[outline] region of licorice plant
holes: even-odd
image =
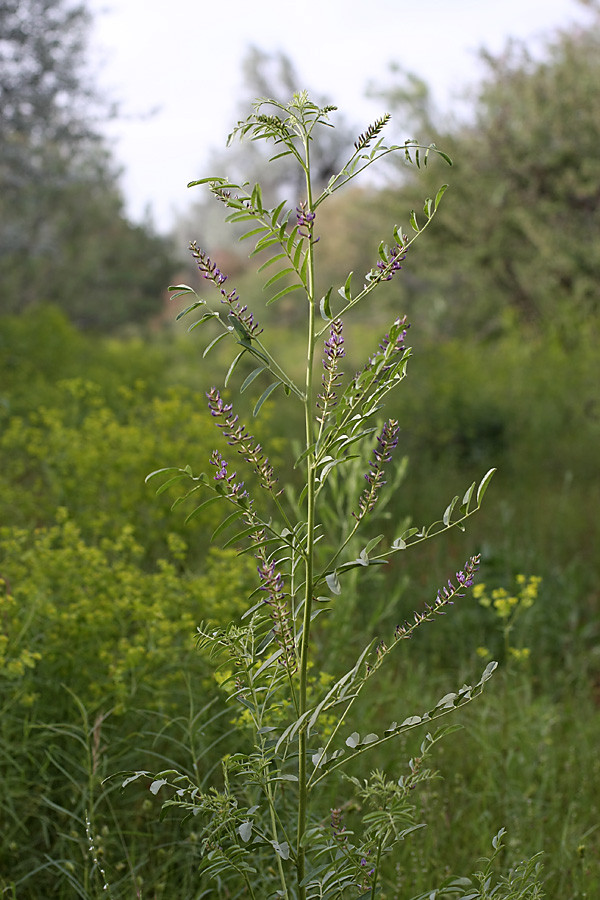
[[[266,898],[373,898],[384,890],[384,864],[399,843],[420,826],[413,817],[412,789],[432,775],[426,760],[433,745],[455,726],[436,728],[436,721],[473,700],[482,690],[497,664],[491,661],[476,684],[448,692],[432,708],[402,713],[373,733],[361,734],[353,717],[358,698],[375,685],[391,655],[424,624],[444,613],[472,584],[480,562],[477,554],[408,621],[400,622],[391,634],[370,639],[348,670],[322,684],[308,678],[316,631],[332,606],[343,602],[346,573],[386,564],[391,557],[465,522],[479,507],[494,470],[452,500],[438,520],[428,527],[405,529],[392,540],[360,538],[377,504],[399,437],[399,422],[379,418],[386,395],[403,384],[409,357],[406,318],[397,317],[361,369],[350,378],[343,378],[344,322],[359,304],[369,303],[381,284],[397,276],[409,248],[432,220],[446,187],[425,202],[422,220],[411,212],[407,232],[395,226],[391,246],[382,243],[372,269],[353,287],[352,272],[338,292],[331,287],[321,299],[315,292],[315,265],[322,246],[317,235],[320,206],[387,153],[401,153],[409,164],[424,165],[433,154],[450,161],[435,145],[421,146],[414,140],[388,147],[381,136],[390,116],[379,119],[357,138],[347,162],[318,195],[314,195],[310,150],[335,107],[320,107],[300,92],[287,104],[261,99],[247,120],[238,124],[232,136],[272,142],[276,157],[290,156],[304,175],[305,196],[267,209],[260,188],[213,176],[191,183],[205,185],[227,209],[230,223],[247,223],[255,254],[261,254],[271,303],[292,292],[306,312],[306,364],[303,384],[293,379],[277,341],[269,345],[255,315],[227,284],[227,277],[195,242],[190,249],[217,302],[212,305],[184,283],[169,288],[174,297],[186,296],[192,301],[177,318],[200,312],[193,325],[217,329],[209,335],[209,347],[228,339],[235,351],[222,387],[213,386],[206,392],[209,414],[230,445],[232,458],[214,450],[205,472],[195,473],[190,466],[162,468],[147,477],[160,480],[159,492],[178,482],[186,488],[174,506],[192,497],[200,501],[188,515],[195,516],[210,504],[220,504],[225,516],[214,537],[235,525],[241,526],[227,542],[256,557],[257,586],[240,621],[198,626],[198,647],[218,661],[225,696],[239,722],[218,768],[200,784],[176,770],[129,773],[123,784],[149,778],[151,793],[166,796],[162,807],[192,816],[200,850],[199,896]],[[284,489],[262,446],[240,421],[227,392],[242,359],[254,365],[239,387],[244,391],[271,376],[254,407],[254,416],[277,387],[303,410],[303,434],[295,468],[303,473],[301,492]],[[332,473],[356,462],[361,446],[371,453],[362,491],[356,493],[351,513],[334,536],[324,515]],[[357,778],[356,759],[368,754],[376,762],[378,747],[417,727],[425,731],[419,754],[406,764],[404,774],[386,774],[375,768],[367,778]],[[340,795],[344,789],[353,797],[324,810],[323,797]],[[456,896],[461,884],[449,881],[434,896]],[[248,479],[264,491],[259,509]]]

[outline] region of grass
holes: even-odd
[[[188,454],[205,455],[212,439],[194,385],[211,381],[190,351],[159,342],[151,349],[152,374],[143,353],[96,341],[93,350],[93,389],[78,399],[54,382],[44,353],[36,369],[36,347],[47,329],[62,341],[60,379],[72,380],[86,353],[85,340],[50,320],[15,337],[10,371],[3,410],[2,466],[4,475],[0,627],[0,895],[19,900],[107,897],[101,864],[113,898],[196,900],[215,888],[197,880],[198,850],[192,822],[158,821],[158,801],[142,786],[120,793],[118,780],[103,781],[118,770],[176,767],[210,783],[220,751],[244,739],[232,707],[218,705],[212,667],[199,659],[193,644],[193,624],[208,615],[222,620],[235,613],[252,569],[238,570],[234,554],[206,556],[207,524],[184,530],[180,515],[168,511],[175,494],[155,500],[141,485],[150,467],[189,462]],[[409,466],[374,529],[391,534],[409,514],[420,524],[438,517],[449,500],[495,464],[500,469],[470,530],[412,550],[378,576],[361,595],[345,594],[317,640],[321,670],[333,673],[341,669],[367,631],[385,638],[406,615],[423,605],[472,552],[483,552],[482,582],[510,589],[517,573],[542,577],[538,601],[518,620],[510,642],[531,652],[521,663],[507,658],[497,616],[470,598],[403,648],[392,677],[380,685],[379,704],[363,710],[364,722],[375,729],[393,708],[411,714],[460,684],[477,680],[486,662],[476,651],[484,647],[503,664],[481,697],[459,714],[463,728],[440,743],[434,760],[441,775],[414,798],[428,827],[415,834],[392,864],[396,891],[387,900],[405,900],[450,873],[470,873],[501,825],[508,833],[499,863],[508,866],[542,849],[547,897],[575,900],[600,896],[600,695],[597,448],[600,426],[588,401],[599,381],[597,352],[583,341],[577,353],[514,338],[502,347],[439,346],[414,359],[399,415]],[[287,446],[285,419],[274,409],[267,422],[285,478]],[[26,384],[40,384],[49,414],[40,418],[35,397]],[[397,761],[384,755],[364,764],[394,769]],[[175,364],[180,388],[166,394]],[[419,736],[406,741],[407,756],[418,751]],[[133,388],[138,377],[151,380],[152,390]],[[115,452],[106,460],[101,452],[108,439]],[[337,797],[323,796],[324,817]],[[85,816],[89,819],[94,848],[90,853]],[[97,469],[88,463],[93,442]]]

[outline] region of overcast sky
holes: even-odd
[[[95,17],[92,48],[100,82],[120,104],[124,117],[106,127],[117,160],[123,167],[122,185],[129,214],[139,221],[149,209],[157,229],[165,232],[191,199],[186,182],[204,175],[209,148],[223,146],[238,113],[236,99],[241,87],[240,62],[249,44],[269,52],[282,50],[293,60],[305,87],[326,95],[361,129],[385,111],[381,103],[364,98],[367,82],[385,82],[389,62],[395,62],[428,80],[438,106],[448,111],[481,71],[477,52],[481,46],[498,53],[510,37],[522,38],[537,46],[544,34],[589,17],[576,0],[368,0],[306,0],[302,4],[276,0],[88,0]]]

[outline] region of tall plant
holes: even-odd
[[[446,186],[424,204],[424,218],[410,213],[408,232],[395,226],[391,245],[381,244],[373,267],[354,287],[352,273],[336,294],[332,286],[321,299],[315,292],[315,269],[319,251],[318,216],[321,204],[388,153],[401,152],[408,164],[425,165],[433,153],[451,162],[438,148],[411,141],[388,147],[380,136],[390,116],[379,119],[358,137],[346,164],[315,197],[310,152],[335,107],[319,107],[301,92],[286,105],[262,99],[248,119],[239,123],[232,135],[274,142],[274,157],[291,156],[304,175],[305,195],[294,208],[264,206],[260,185],[235,184],[222,177],[208,177],[192,184],[205,184],[229,211],[228,221],[249,223],[246,238],[253,240],[272,303],[294,292],[306,310],[306,361],[304,382],[296,383],[278,344],[269,345],[255,315],[227,283],[227,277],[197,244],[190,245],[200,272],[218,293],[221,305],[212,306],[187,285],[172,286],[173,297],[191,296],[192,302],[178,316],[201,312],[190,328],[216,326],[205,353],[224,339],[235,345],[236,353],[223,382],[227,389],[241,360],[251,360],[254,366],[239,387],[244,392],[266,375],[271,378],[254,405],[254,416],[278,387],[303,409],[304,435],[295,466],[303,472],[303,491],[284,490],[263,448],[238,417],[228,395],[215,385],[206,393],[210,414],[244,467],[264,493],[260,506],[229,458],[214,450],[207,471],[195,475],[190,466],[164,468],[147,477],[161,479],[160,493],[178,482],[187,488],[173,505],[199,498],[188,518],[198,515],[211,504],[220,504],[225,515],[213,538],[238,525],[228,542],[257,558],[258,585],[240,622],[199,626],[198,645],[221,663],[220,682],[238,711],[239,726],[222,759],[221,778],[199,782],[173,769],[150,776],[150,792],[169,795],[162,806],[193,815],[202,853],[200,868],[215,893],[227,882],[227,896],[298,898],[374,898],[381,888],[385,858],[417,827],[411,790],[433,775],[426,762],[432,747],[455,726],[434,728],[435,722],[478,696],[497,664],[491,661],[476,684],[448,692],[434,705],[384,724],[377,732],[360,733],[355,718],[358,699],[375,684],[393,654],[423,624],[444,613],[472,585],[480,560],[473,555],[433,599],[389,635],[370,639],[349,670],[328,680],[309,677],[317,619],[343,600],[345,576],[353,568],[365,573],[417,544],[463,524],[479,507],[494,470],[451,501],[438,521],[425,528],[409,527],[386,544],[383,537],[362,537],[378,503],[399,436],[398,420],[379,420],[385,397],[404,382],[409,354],[406,319],[397,317],[358,373],[345,379],[340,368],[345,355],[344,322],[349,314],[398,273],[409,248],[433,219]],[[363,489],[353,497],[352,513],[333,535],[330,517],[322,515],[332,483],[331,474],[357,459],[361,445],[371,449]],[[411,730],[425,726],[419,756],[411,759],[401,777],[375,770],[366,778],[358,779],[356,761]],[[357,802],[328,808],[322,797],[343,775]],[[124,785],[149,776],[148,772],[129,773]],[[441,889],[451,894],[458,881]]]

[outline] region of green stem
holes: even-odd
[[[299,672],[299,711],[302,716],[307,708],[308,662],[314,574],[315,502],[316,471],[314,451],[307,456],[307,536],[305,570],[305,596]],[[306,449],[313,444],[314,436],[313,413],[313,371],[315,342],[314,247],[309,236],[307,252],[308,261],[307,272],[307,296],[309,308],[307,347],[305,413],[305,427]],[[298,796],[297,861],[298,900],[306,900],[306,889],[302,883],[305,877],[305,850],[303,839],[306,830],[308,785],[307,780],[307,734],[304,726],[299,733],[299,755],[298,768],[299,790]],[[312,189],[310,175],[309,144],[307,135],[304,139],[306,166],[307,209],[312,210]]]
[[[377,884],[378,880],[380,863],[381,859],[382,849],[384,842],[384,836],[382,835],[379,841],[377,849],[377,854],[375,863],[374,868],[375,869],[371,891],[371,900],[375,900]]]
[[[279,844],[277,821],[275,814],[274,803],[270,782],[267,779],[266,788],[267,796],[270,812],[272,834],[275,841]],[[281,855],[276,851],[277,861],[277,866],[282,888],[282,897],[287,899],[289,897],[286,878]]]
[[[281,380],[283,384],[287,386],[300,400],[304,401],[304,395],[300,389],[295,384],[291,378],[279,364],[258,338],[252,338],[267,359],[269,364],[269,368],[273,375]]]

